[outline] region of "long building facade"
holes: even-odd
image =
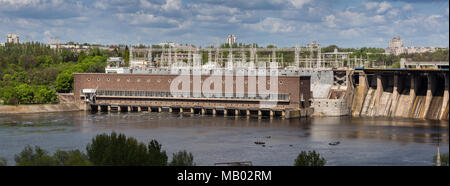
[[[196,109],[202,112],[210,111],[215,112],[218,110],[223,111],[226,115],[228,110],[237,114],[244,111],[247,115],[251,111],[255,111],[259,114],[264,111],[269,111],[271,115],[277,114],[284,115],[286,111],[295,111],[304,110],[303,115],[306,115],[310,108],[310,100],[312,95],[311,88],[311,76],[295,76],[283,75],[269,76],[223,75],[215,74],[204,75],[180,74],[137,74],[81,73],[79,74],[74,74],[74,95],[77,102],[82,103],[103,109],[111,110],[111,106],[129,110],[138,109],[155,109],[160,110],[164,108],[193,111]]]

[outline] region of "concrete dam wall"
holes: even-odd
[[[422,119],[443,120],[448,120],[449,112],[448,73],[423,73],[421,72],[405,74],[388,73],[370,74],[362,72],[358,72],[359,80],[358,84],[353,91],[353,96],[351,106],[352,116],[357,117],[396,117]]]
[[[36,113],[57,112],[58,112],[79,111],[84,110],[84,106],[79,104],[71,103],[65,103],[61,104],[57,104],[37,105],[15,105],[17,106],[9,105],[4,105],[0,106],[0,114],[15,114]]]

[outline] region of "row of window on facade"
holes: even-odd
[[[148,91],[125,91],[103,90],[97,90],[95,95],[106,96],[124,96],[147,97],[162,97],[185,98],[214,98],[237,99],[251,99],[274,100],[289,100],[289,94],[261,94],[243,93],[245,94],[237,93],[207,93],[185,92],[170,92]]]
[[[152,82],[151,79],[147,79],[146,82],[148,83]],[[156,81],[157,83],[161,83],[161,79],[157,79]],[[129,78],[126,79],[127,82],[131,82],[131,79]],[[269,84],[271,83],[270,80],[266,80],[266,83]],[[279,80],[279,84],[283,84],[283,80]],[[119,78],[117,78],[116,81],[119,82],[122,80]],[[111,81],[111,79],[110,78],[106,78],[106,81]],[[171,83],[171,79],[167,79],[168,83]],[[137,79],[136,82],[141,82],[141,79]],[[246,80],[243,82],[246,84],[248,84],[248,81]],[[87,78],[87,81],[91,81],[91,78]],[[99,78],[97,78],[97,81],[101,81],[101,79]],[[225,84],[225,81],[222,81],[222,84]],[[233,84],[236,84],[236,81],[233,81]],[[259,84],[259,81],[256,81],[256,84]],[[189,80],[189,81],[192,85],[193,82]],[[214,80],[210,80],[211,84],[213,81]],[[201,84],[203,81],[205,80],[201,80]]]

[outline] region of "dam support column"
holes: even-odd
[[[394,84],[393,88],[392,103],[390,108],[388,114],[389,117],[394,116],[394,114],[396,111],[398,102],[399,94],[399,76],[398,74],[394,74]]]
[[[352,112],[352,116],[357,117],[359,117],[361,113],[366,95],[368,90],[368,83],[366,73],[365,75],[364,71],[361,71],[358,73],[359,77],[359,83],[357,87],[356,86],[356,91],[353,96],[352,106],[351,107]]]
[[[376,79],[377,77],[377,87],[375,96],[374,109],[374,116],[378,116],[379,114],[379,110],[383,108],[380,108],[380,100],[383,93],[384,92],[383,87],[382,78],[381,74],[377,74]]]
[[[443,97],[443,101],[441,109],[441,111],[439,119],[443,120],[444,119],[448,119],[447,117],[449,110],[448,112],[449,96],[449,79],[448,73],[444,73],[445,84]]]
[[[416,97],[416,87],[418,87],[418,84],[417,79],[418,79],[417,75],[413,74],[411,74],[410,92],[410,97],[409,112],[408,116],[404,116],[407,117],[413,117],[414,115],[414,104]]]
[[[429,73],[427,75],[427,90],[425,104],[425,109],[423,113],[424,114],[420,116],[420,118],[425,119],[427,117],[428,113],[431,103],[433,97],[432,92],[433,94],[433,90],[432,89],[434,88],[433,83],[435,79],[433,74]]]

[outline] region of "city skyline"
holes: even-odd
[[[0,42],[5,42],[7,33],[18,33],[21,41],[33,40],[48,43],[51,37],[58,37],[61,42],[72,41],[82,43],[117,44],[155,44],[168,41],[182,44],[187,43],[202,46],[225,44],[227,34],[236,34],[238,43],[257,43],[263,46],[274,44],[281,47],[300,45],[305,45],[315,40],[325,46],[335,44],[341,47],[369,47],[386,48],[392,37],[399,36],[405,41],[404,46],[437,46],[448,47],[449,39],[449,10],[448,1],[395,0],[391,1],[358,1],[354,0],[337,2],[320,0],[260,0],[248,2],[202,0],[198,1],[158,0],[107,1],[101,0],[73,1],[41,0],[22,0],[18,1],[0,0]]]

